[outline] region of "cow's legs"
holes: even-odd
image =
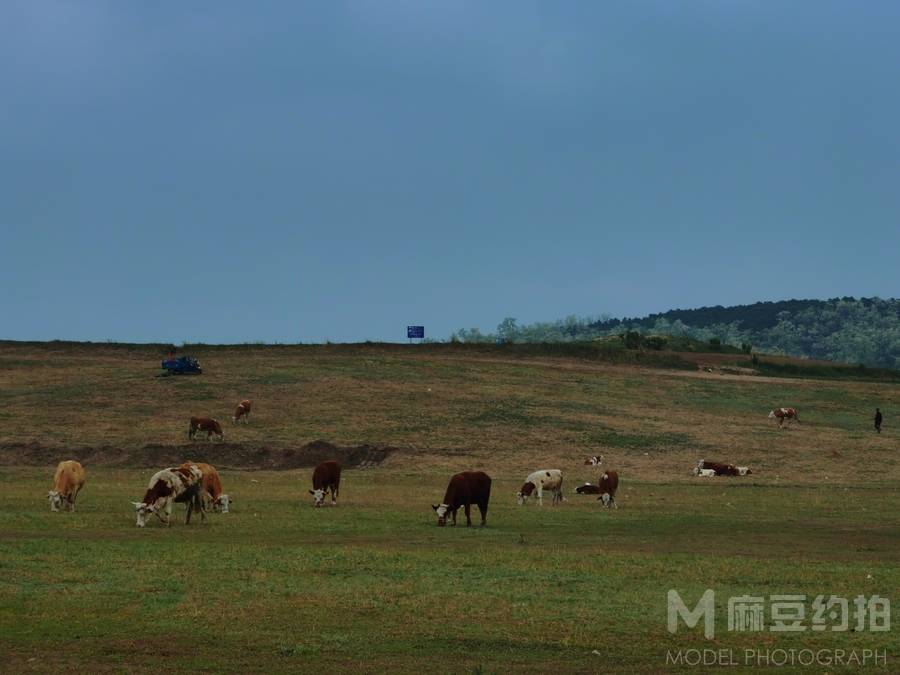
[[[484,527],[486,523],[486,517],[488,508],[488,504],[486,503],[479,503],[478,505],[481,517],[480,527]]]
[[[467,527],[471,527],[471,503],[467,502],[464,507],[467,523]]]
[[[452,525],[454,528],[457,524],[457,520],[456,517],[457,513],[457,509],[453,509],[451,513],[452,513]]]
[[[542,499],[542,495],[543,491],[542,485],[537,486],[537,495],[539,506],[543,505]]]

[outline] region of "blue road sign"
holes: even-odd
[[[416,338],[423,339],[424,337],[424,326],[407,326],[407,337],[410,339]]]

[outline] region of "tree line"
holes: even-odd
[[[900,368],[900,300],[892,299],[843,297],[826,300],[791,300],[726,307],[718,306],[687,310],[678,309],[639,318],[587,317],[570,316],[554,321],[520,325],[515,318],[507,317],[500,322],[495,332],[483,333],[478,328],[460,329],[450,336],[450,341],[473,342],[567,342],[595,340],[628,333],[638,333],[644,336],[660,336],[688,338],[714,344],[727,345],[760,353],[779,354],[879,367]]]

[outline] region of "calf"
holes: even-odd
[[[574,490],[578,494],[600,494],[600,490],[599,486],[590,483],[586,483],[583,485],[579,486]]]
[[[53,488],[48,494],[51,512],[58,512],[64,504],[69,511],[75,512],[75,500],[85,481],[85,472],[81,464],[74,460],[67,460],[59,463],[54,476]]]
[[[217,435],[220,439],[224,439],[224,434],[218,421],[212,418],[202,417],[191,417],[188,435],[189,439],[193,440],[195,436],[198,432],[207,431],[207,440],[212,440],[213,434]]]
[[[333,460],[328,460],[317,465],[314,470],[312,479],[313,489],[308,491],[314,498],[314,506],[321,507],[324,503],[326,494],[330,489],[332,505],[336,505],[336,500],[339,488],[341,473],[341,464]]]
[[[202,474],[196,466],[169,468],[159,471],[151,477],[147,490],[141,502],[132,502],[137,516],[136,526],[145,527],[147,515],[154,514],[165,524],[169,526],[173,501],[194,484],[202,481]],[[165,517],[161,515],[164,511]]]
[[[788,407],[784,407],[780,408],[777,408],[771,411],[768,416],[769,419],[778,419],[778,428],[783,428],[785,422],[786,420],[790,426],[790,423],[795,421],[799,423],[798,415],[796,409]]]
[[[584,465],[598,466],[602,463],[603,455],[599,455],[597,456],[593,456],[589,457],[585,460]]]
[[[242,421],[246,424],[249,420],[249,415],[251,411],[251,402],[248,398],[239,403],[232,418],[233,424]]]
[[[472,503],[477,505],[481,514],[481,527],[485,527],[491,488],[491,478],[484,472],[478,471],[476,472],[462,472],[452,476],[446,490],[443,502],[439,505],[431,505],[438,517],[437,525],[442,527],[446,524],[448,512],[452,517],[452,525],[456,526],[456,513],[460,506],[464,507],[468,527],[472,525],[470,512]]]
[[[201,471],[202,477],[202,485],[201,496],[209,499],[212,509],[222,513],[228,513],[231,500],[228,494],[223,494],[222,486],[219,475],[216,468],[206,463],[196,462],[189,460],[182,465],[182,468],[194,465]]]
[[[542,494],[544,489],[552,490],[552,504],[554,505],[563,500],[562,489],[563,476],[561,470],[555,469],[551,470],[543,470],[535,471],[527,477],[525,482],[516,494],[517,502],[520,506],[527,501],[527,498],[536,492],[538,501],[542,507]]]
[[[600,476],[598,483],[599,492],[600,496],[597,498],[608,508],[618,508],[615,500],[615,496],[618,486],[619,481],[617,471],[609,470]]]

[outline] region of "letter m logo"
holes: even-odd
[[[715,621],[714,591],[710,589],[706,590],[693,610],[689,610],[676,590],[670,589],[667,595],[667,625],[669,633],[676,633],[678,628],[678,618],[680,617],[688,628],[694,628],[702,617],[704,621],[704,636],[708,639],[714,639]]]

